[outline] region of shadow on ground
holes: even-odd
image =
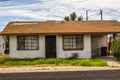
[[[98,70],[96,71],[73,71],[57,72],[38,72],[22,73],[0,73],[0,80],[120,80],[120,70]]]
[[[108,61],[117,61],[117,59],[113,56],[102,56],[101,59]]]

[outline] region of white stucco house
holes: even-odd
[[[107,47],[107,34],[115,33],[120,33],[120,24],[118,21],[112,20],[109,20],[105,21],[36,21],[28,22],[30,21],[22,22],[9,22],[8,24],[0,34],[5,36],[5,35],[9,36],[10,44],[10,57],[15,58],[35,58],[39,57],[50,58],[66,58],[71,57],[72,54],[77,53],[79,56],[79,58],[90,58],[95,55],[101,55],[101,47]]]
[[[0,55],[3,55],[5,50],[5,41],[4,37],[0,35]]]

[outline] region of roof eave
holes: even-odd
[[[63,33],[0,33],[0,35],[35,35],[42,34],[46,35],[44,34],[48,35],[48,34],[52,35],[53,34],[53,35],[58,34],[63,34],[61,35],[68,34],[109,34],[120,33],[120,32],[61,32]]]

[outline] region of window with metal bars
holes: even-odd
[[[66,50],[80,50],[84,48],[83,37],[83,35],[64,35],[63,38],[63,49]]]
[[[18,50],[38,50],[39,48],[39,39],[37,38],[40,38],[36,35],[29,36],[31,35],[28,36],[24,35],[26,36],[22,35],[24,36],[17,36],[17,46]]]

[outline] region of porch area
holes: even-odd
[[[92,57],[99,56],[107,56],[108,44],[108,39],[107,35],[91,35],[91,53]]]

